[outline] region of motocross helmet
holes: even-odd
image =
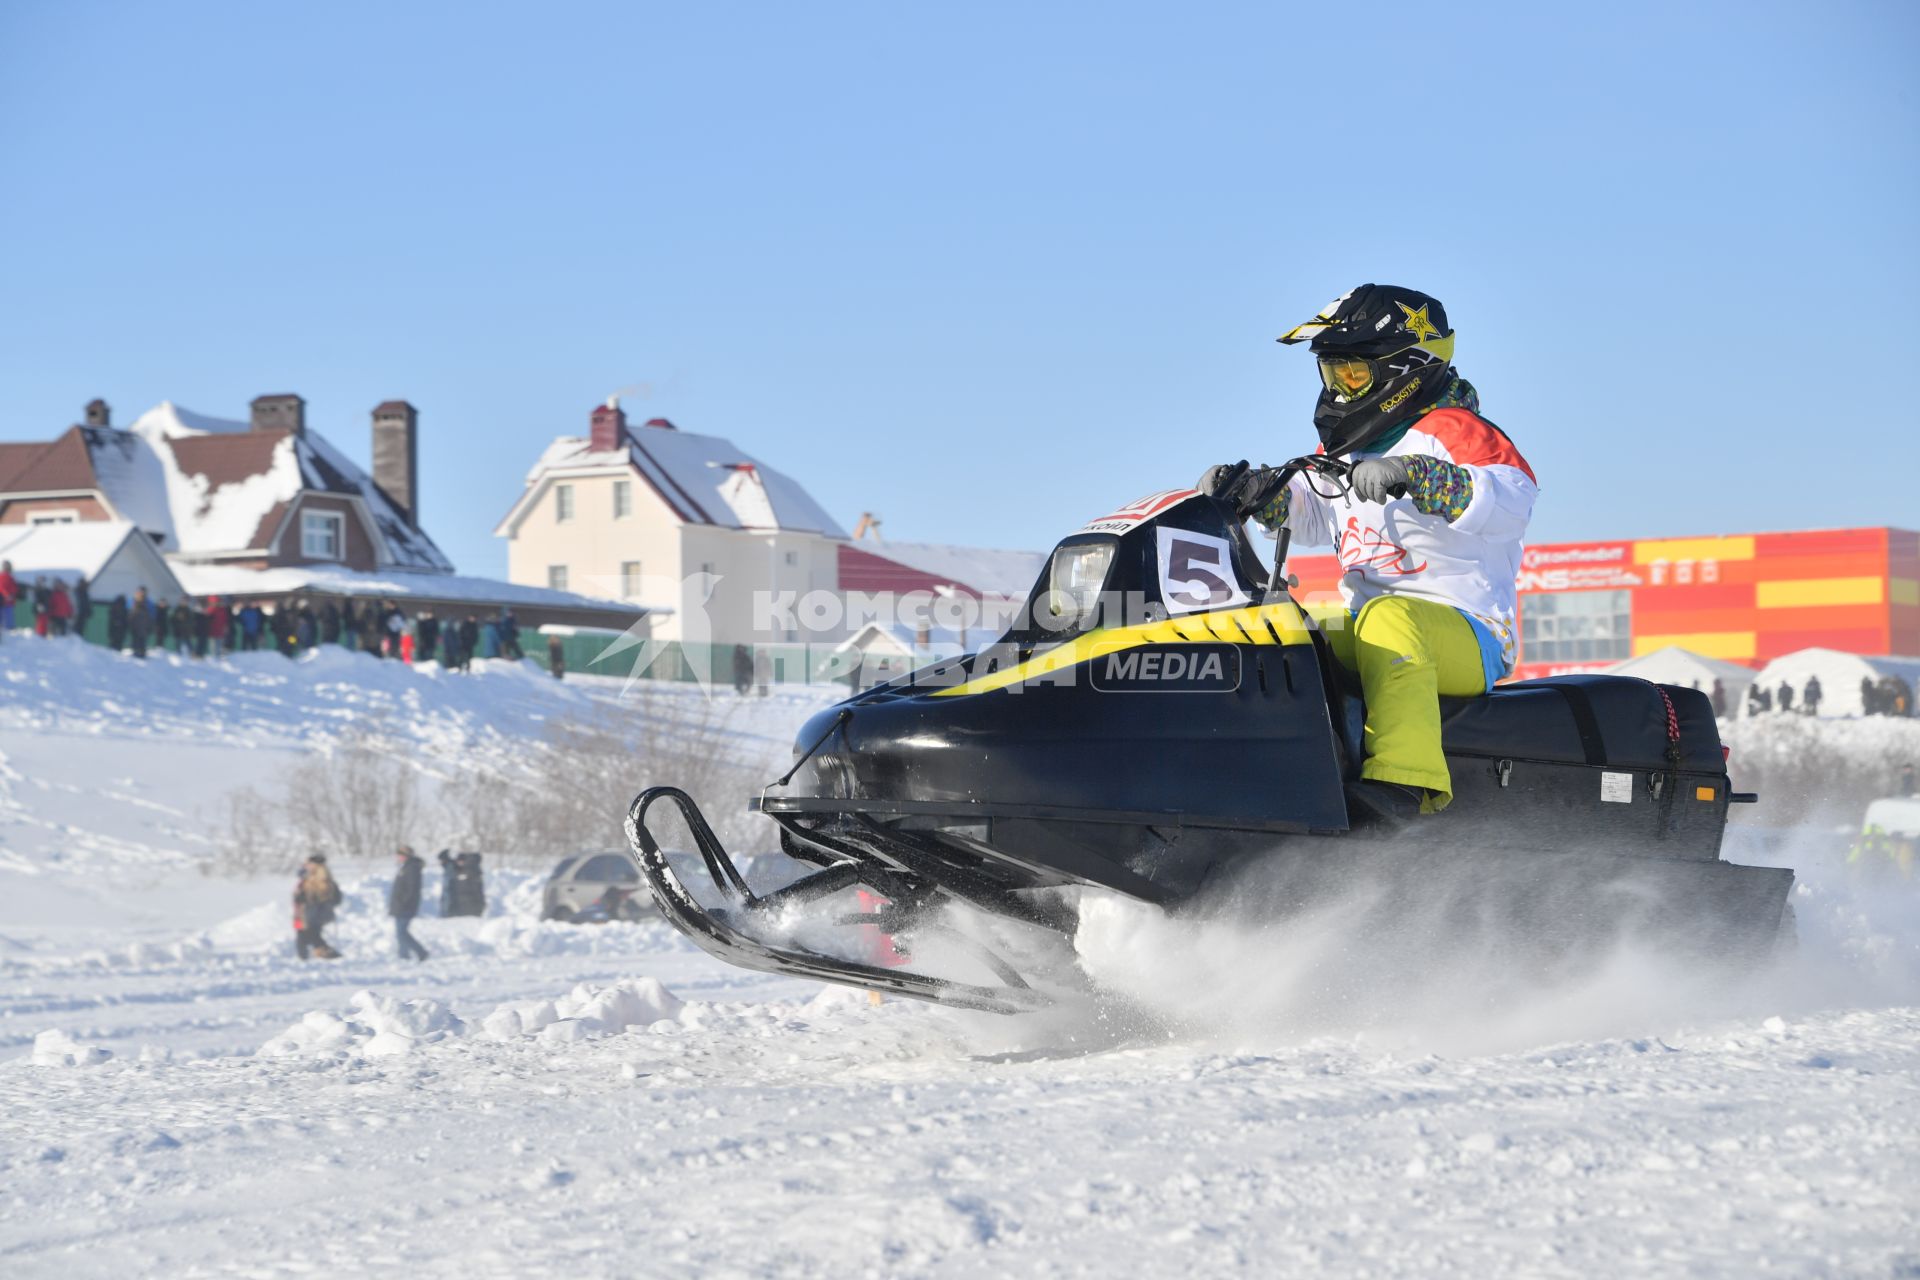
[[[1318,360],[1323,386],[1313,420],[1327,455],[1338,457],[1363,448],[1435,403],[1450,382],[1454,338],[1441,303],[1428,295],[1401,287],[1364,284],[1328,304],[1313,319],[1288,331],[1278,341],[1287,345],[1307,341]]]

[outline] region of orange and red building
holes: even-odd
[[[1528,545],[1519,581],[1521,641],[1517,679],[1597,668],[1673,645],[1757,668],[1777,657],[1812,646],[1867,655],[1920,656],[1920,532],[1885,527]],[[1302,555],[1289,558],[1305,599],[1334,598],[1340,566],[1333,555]]]

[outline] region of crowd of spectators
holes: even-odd
[[[428,607],[410,614],[393,600],[318,599],[294,596],[272,601],[151,597],[144,586],[105,602],[102,640],[110,648],[144,658],[152,649],[205,659],[230,652],[277,651],[291,657],[325,644],[407,662],[438,662],[449,669],[468,670],[473,658],[522,658],[520,627],[511,607],[484,618],[477,613],[440,618]],[[85,635],[97,605],[84,578],[71,583],[43,576],[26,583],[15,578],[10,563],[0,561],[0,633],[30,626],[36,636]]]

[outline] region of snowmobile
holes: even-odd
[[[1791,869],[1731,865],[1719,856],[1730,805],[1758,798],[1734,791],[1707,695],[1621,676],[1576,675],[1498,685],[1483,697],[1442,700],[1443,736],[1456,794],[1442,812],[1398,822],[1349,799],[1361,765],[1364,707],[1356,678],[1333,660],[1321,622],[1292,597],[1285,529],[1266,573],[1242,522],[1220,499],[1185,488],[1148,496],[1085,526],[1057,544],[1015,624],[993,645],[875,686],[813,716],[797,734],[794,765],[751,805],[777,824],[781,849],[805,874],[767,893],[752,890],[691,797],[668,785],[643,790],[629,807],[625,829],[662,913],[702,948],[733,964],[997,1013],[1038,1009],[1053,999],[1000,948],[953,928],[952,904],[1070,936],[1076,925],[1075,886],[1090,886],[1182,912],[1236,868],[1282,860],[1336,884],[1349,867],[1388,864],[1417,891],[1440,860],[1471,859],[1475,890],[1549,953],[1632,915],[1634,924],[1711,957],[1760,960],[1790,927]],[[702,905],[651,828],[662,805],[682,817],[717,902]],[[968,982],[913,967],[917,946],[943,933],[993,977]],[[818,912],[848,936],[884,934],[890,949],[804,942],[776,923]],[[1344,491],[1347,464],[1319,455],[1292,460],[1281,470]]]

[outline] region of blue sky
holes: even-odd
[[[593,403],[627,386],[629,411],[727,437],[801,480],[846,523],[873,509],[894,538],[1043,548],[1090,516],[1239,456],[1278,461],[1313,445],[1311,359],[1272,338],[1357,282],[1403,283],[1441,297],[1458,332],[1457,363],[1542,477],[1532,540],[1920,522],[1915,361],[1920,319],[1920,8],[1910,4],[1489,5],[575,4],[61,4],[23,0],[0,11],[0,439],[49,438],[101,394],[123,422],[161,399],[235,418],[262,391],[303,393],[312,423],[364,461],[370,407],[398,395],[420,407],[425,523],[464,571],[502,573],[506,556],[491,531],[547,439],[581,431]]]

